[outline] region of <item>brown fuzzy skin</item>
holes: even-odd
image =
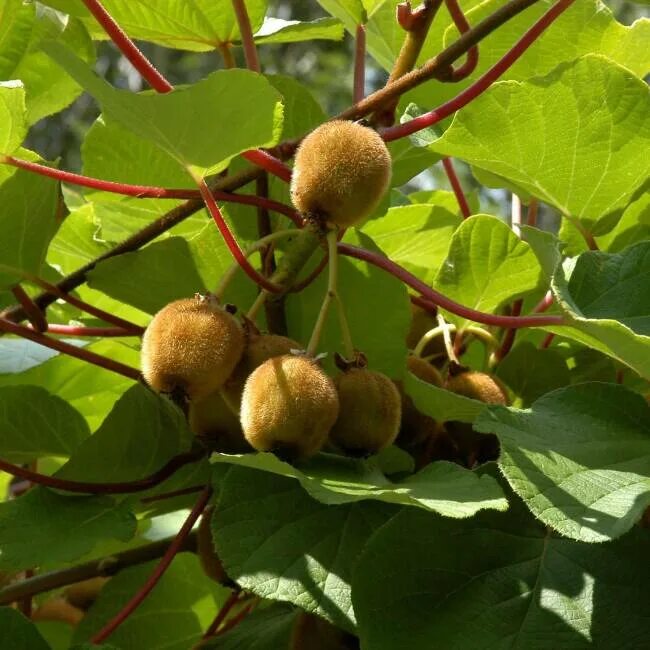
[[[66,588],[63,593],[67,601],[72,605],[83,610],[87,610],[91,606],[98,596],[101,590],[110,578],[98,576],[71,585]]]
[[[235,583],[227,576],[222,563],[215,550],[213,542],[211,527],[211,520],[214,507],[210,506],[204,512],[201,518],[197,532],[197,554],[204,573],[213,580],[221,584],[230,586]]]
[[[330,441],[337,447],[350,455],[365,456],[377,453],[393,443],[399,431],[401,415],[401,398],[395,384],[384,374],[366,369],[353,367],[337,376],[335,380],[339,396],[340,408],[339,416],[330,434]]]
[[[200,399],[191,402],[189,406],[188,418],[190,428],[196,435],[201,437],[210,449],[221,453],[238,454],[253,451],[244,437],[239,418],[226,403],[219,390],[218,390]]]
[[[450,421],[446,423],[445,427],[455,442],[466,465],[471,468],[480,463],[495,460],[498,456],[499,450],[498,439],[492,434],[486,434],[475,432],[470,424]],[[448,378],[446,383],[445,388],[460,395],[490,404],[508,405],[508,397],[505,388],[493,377],[485,373],[474,371],[466,371]]]
[[[315,360],[305,356],[284,355],[267,360],[252,373],[246,382],[242,397],[240,418],[246,439],[258,451],[271,451],[288,460],[301,460],[311,457],[321,449],[338,415],[339,407],[338,396],[333,381],[319,366]]]
[[[397,442],[398,446],[407,449],[414,447],[429,438],[437,434],[439,426],[436,420],[418,411],[412,399],[400,387],[402,402],[402,417],[400,430]],[[420,380],[441,388],[443,384],[442,377],[437,369],[429,363],[418,357],[410,355],[407,360],[407,369]]]
[[[274,357],[290,354],[291,350],[299,350],[303,347],[297,342],[287,337],[273,334],[251,335],[242,357],[234,371],[222,388],[222,395],[229,407],[235,412],[239,412],[245,383],[251,373],[264,362]]]
[[[64,623],[74,627],[79,624],[84,617],[85,613],[84,611],[74,606],[61,597],[57,597],[48,600],[41,604],[33,613],[31,619],[36,622],[41,621],[55,621]]]
[[[214,296],[204,297],[198,296],[193,298],[178,300],[169,304],[157,313],[145,331],[142,342],[141,363],[143,376],[149,385],[158,392],[173,393],[181,392],[191,400],[200,398],[216,390],[227,380],[242,356],[245,340],[243,329],[237,320],[220,306]]]
[[[391,157],[381,137],[372,129],[350,121],[335,120],[325,123],[310,133],[302,142],[296,153],[291,185],[291,195],[294,206],[303,214],[345,228],[355,225],[371,214],[377,206],[388,187],[391,175]]]
[[[359,641],[356,637],[340,629],[318,616],[304,612],[299,612],[294,622],[289,646],[289,650],[359,650]]]
[[[407,347],[411,350],[415,349],[422,336],[432,329],[436,327],[438,323],[435,316],[418,306],[411,303],[411,325],[406,338]],[[427,343],[420,356],[438,355],[439,354],[444,355],[442,361],[446,361],[446,353],[443,336],[440,335]]]

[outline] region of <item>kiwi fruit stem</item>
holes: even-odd
[[[428,343],[442,334],[443,334],[446,327],[450,333],[457,331],[457,327],[453,324],[448,323],[444,325],[440,325],[428,331],[421,337],[413,351],[414,356],[422,357],[422,354]],[[470,325],[463,329],[461,333],[465,335],[472,335],[484,342],[489,347],[495,349],[499,347],[499,342],[489,331],[477,326]]]
[[[246,318],[254,322],[255,322],[258,314],[263,305],[270,294],[271,293],[265,290],[261,290],[253,303],[246,313]]]
[[[306,350],[308,356],[315,356],[332,300],[336,301],[344,347],[344,354],[351,360],[354,356],[354,348],[349,327],[342,302],[337,292],[338,274],[338,229],[335,228],[327,232],[326,237],[328,249],[328,285],[315,326]]]
[[[244,251],[244,255],[248,258],[253,254],[268,245],[280,239],[296,235],[296,229],[284,229],[272,233],[260,239],[254,243]],[[222,302],[226,290],[236,275],[240,267],[239,262],[234,262],[222,277],[213,294]]]

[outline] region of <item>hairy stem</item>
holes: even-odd
[[[355,45],[354,68],[353,95],[353,102],[356,103],[362,100],[365,95],[365,67],[366,45],[366,29],[364,24],[358,24],[356,30]]]
[[[134,611],[144,600],[159,581],[173,560],[183,547],[194,525],[206,506],[212,494],[212,490],[209,485],[204,490],[185,521],[179,532],[170,545],[152,574],[145,583],[123,609],[97,633],[91,638],[91,643],[99,644],[106,640]]]

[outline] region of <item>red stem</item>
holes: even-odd
[[[268,172],[286,182],[290,182],[292,173],[291,169],[280,160],[267,152],[260,149],[256,149],[245,152],[241,154],[248,161],[262,168]]]
[[[434,315],[436,315],[437,311],[437,305],[434,303],[419,296],[410,294],[409,297],[411,303],[415,305],[420,307],[425,310],[428,311]]]
[[[7,164],[65,182],[76,185],[102,191],[140,198],[193,199],[200,197],[200,191],[191,189],[176,189],[112,182],[61,170],[37,163],[15,158],[11,156],[5,156],[1,160]],[[300,227],[302,224],[302,220],[298,213],[291,207],[276,201],[253,195],[240,195],[219,191],[212,191],[215,198],[221,201],[263,207],[287,216]]]
[[[512,349],[516,335],[517,330],[511,328],[506,330],[501,344],[495,353],[495,358],[497,362],[501,361],[510,351]],[[512,305],[511,316],[518,316],[520,315],[523,303],[523,299],[517,299]]]
[[[537,327],[551,325],[566,325],[562,316],[507,316],[484,313],[462,305],[448,298],[430,287],[399,265],[389,259],[370,251],[347,244],[338,243],[339,253],[365,261],[383,269],[417,291],[428,301],[461,317],[484,324],[510,328]]]
[[[48,328],[47,320],[44,313],[32,300],[20,285],[15,285],[12,289],[12,293],[22,307],[29,321],[34,329],[39,332],[45,332]]]
[[[41,474],[0,459],[0,470],[36,484],[55,489],[64,490],[68,492],[90,494],[127,494],[147,490],[163,482],[183,466],[199,460],[206,455],[202,448],[177,455],[168,461],[163,467],[147,477],[127,482],[104,483],[88,482],[63,479],[53,476]]]
[[[384,130],[381,135],[385,141],[390,141],[410,135],[422,129],[432,126],[469,103],[490,87],[509,67],[515,63],[553,21],[572,4],[575,0],[558,0],[514,45],[503,57],[472,84],[454,98],[444,103],[437,108],[410,121]]]
[[[224,624],[218,634],[223,634],[232,629],[241,623],[250,613],[255,607],[259,599],[256,599],[255,601],[244,607],[241,611],[231,618]]]
[[[554,301],[554,297],[551,291],[549,290],[532,311],[532,313],[542,313],[550,308]]]
[[[452,163],[451,158],[446,157],[442,159],[442,163],[458,203],[464,219],[468,218],[472,213],[459,180]]]
[[[543,340],[540,345],[540,349],[546,349],[549,347],[555,336],[555,334],[551,333],[549,333]]]
[[[51,334],[55,334],[78,337],[123,337],[134,336],[134,333],[117,327],[90,327],[69,325],[57,324],[48,324],[47,332]]]
[[[233,608],[240,600],[240,593],[232,592],[223,604],[215,618],[207,629],[202,639],[207,639],[216,635],[219,628]]]
[[[201,491],[203,488],[203,486],[192,486],[186,488],[150,496],[140,499],[140,503],[150,503],[195,493]]]
[[[110,15],[98,0],[83,0],[85,5],[109,36],[114,43],[153,89],[160,93],[168,93],[174,88],[151,63],[130,39]]]
[[[234,258],[245,273],[257,284],[268,291],[275,293],[280,293],[282,289],[270,281],[252,267],[233,235],[210,191],[203,178],[197,181],[202,197],[225,242]]]
[[[247,68],[255,72],[260,73],[261,69],[256,47],[253,36],[252,29],[249,17],[245,4],[243,0],[231,0],[236,17],[242,41]]]
[[[536,198],[531,198],[528,208],[526,221],[527,225],[535,227],[537,225],[538,207],[539,203]]]
[[[468,49],[466,61],[456,69],[452,68],[449,78],[450,81],[457,82],[469,76],[475,69],[478,63],[479,51],[476,45]],[[462,10],[458,4],[457,0],[444,0],[447,8],[456,26],[462,35],[471,29],[471,28]]]
[[[136,609],[144,600],[156,585],[182,547],[197,520],[205,508],[212,494],[211,486],[207,486],[197,501],[177,535],[146,582],[120,612],[97,633],[91,639],[91,643],[99,645],[105,641]]]
[[[116,373],[128,378],[136,381],[140,379],[140,372],[136,369],[88,350],[76,346],[61,340],[53,338],[33,330],[28,327],[17,324],[0,317],[0,331],[8,332],[33,341],[42,345],[85,361]]]
[[[356,30],[354,69],[353,96],[353,103],[358,103],[365,97],[365,66],[366,44],[366,29],[364,24],[358,24]]]

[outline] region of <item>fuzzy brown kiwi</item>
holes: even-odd
[[[236,586],[226,573],[222,563],[215,550],[211,528],[211,522],[214,506],[208,506],[202,515],[197,531],[197,554],[202,568],[205,574],[213,580],[223,585],[231,587]]]
[[[203,296],[198,294],[193,298],[178,300],[167,305],[156,314],[144,333],[142,342],[141,363],[143,376],[149,385],[158,392],[177,394],[181,392],[191,400],[200,398],[218,389],[230,375],[241,358],[244,349],[245,339],[244,331],[234,316],[224,309],[213,295]]]
[[[498,404],[507,405],[509,401],[505,387],[494,377],[486,373],[470,370],[466,370],[450,375],[445,384],[445,388],[460,395],[490,404]],[[466,465],[470,468],[477,464],[498,458],[499,448],[498,441],[495,435],[475,432],[470,424],[461,422],[450,421],[445,423],[445,427],[455,442]]]
[[[414,350],[423,335],[432,329],[437,327],[438,323],[434,315],[420,307],[411,303],[411,324],[406,339],[407,346],[410,350]],[[441,335],[428,342],[420,353],[423,357],[431,355],[440,355],[440,362],[445,362],[447,358],[443,335]]]
[[[218,389],[199,400],[192,401],[189,405],[188,418],[190,429],[201,438],[210,450],[224,453],[237,454],[250,452],[252,449],[244,437],[239,418],[227,404]]]
[[[74,627],[78,625],[84,617],[85,612],[81,609],[72,605],[64,597],[56,597],[45,601],[33,612],[31,619],[36,622],[41,621],[54,621],[61,622]]]
[[[313,358],[305,356],[284,355],[269,359],[255,369],[247,379],[242,396],[240,417],[245,437],[254,448],[260,451],[270,451],[287,460],[301,460],[314,455],[321,449],[337,417],[339,409],[338,397],[334,383]]]
[[[352,367],[338,374],[335,380],[340,402],[339,416],[330,433],[330,440],[335,446],[348,454],[356,456],[365,456],[377,453],[393,443],[399,430],[401,415],[401,399],[395,384],[384,374],[363,368]]]
[[[358,650],[360,646],[356,637],[340,629],[318,616],[305,612],[300,612],[295,618],[292,629],[289,650]]]
[[[303,347],[294,340],[284,336],[272,334],[251,334],[241,359],[237,366],[222,388],[222,396],[230,408],[235,412],[239,412],[244,385],[249,375],[264,362],[274,357],[290,354],[292,350],[299,350]]]
[[[110,578],[98,576],[70,585],[64,590],[63,594],[66,600],[73,606],[83,610],[87,610],[91,606],[98,596],[100,592]]]
[[[388,187],[391,175],[391,159],[387,147],[376,131],[358,123],[348,121],[334,120],[321,125],[305,137],[296,153],[291,184],[291,195],[294,206],[304,215],[346,228],[359,223],[375,209]]]

